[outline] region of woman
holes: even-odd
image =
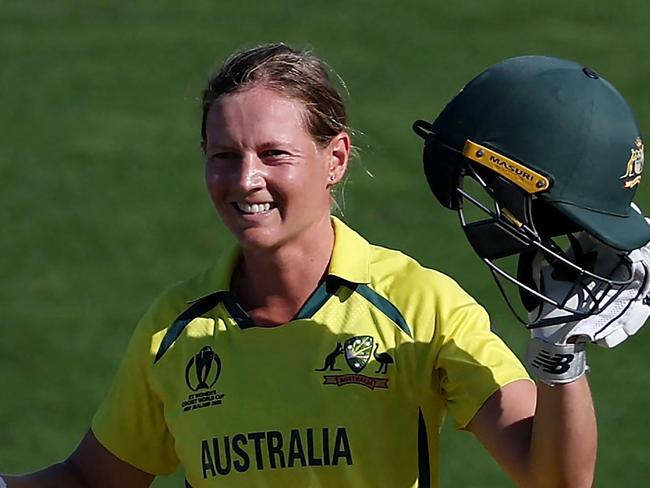
[[[239,245],[204,274],[167,290],[139,323],[114,384],[78,449],[64,462],[29,475],[5,478],[8,487],[147,487],[156,475],[171,473],[181,464],[190,486],[349,486],[386,487],[437,486],[437,435],[444,413],[448,410],[459,427],[472,431],[519,486],[591,486],[596,442],[594,414],[586,378],[554,387],[532,384],[518,360],[490,330],[485,311],[446,276],[424,268],[403,254],[372,245],[330,214],[332,189],[346,174],[351,148],[344,103],[329,79],[323,63],[311,54],[278,43],[235,54],[210,81],[203,95],[202,141],[207,189],[220,216]]]

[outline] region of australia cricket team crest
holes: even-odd
[[[344,353],[347,364],[355,373],[360,373],[365,367],[370,359],[374,340],[371,336],[355,336],[345,341],[344,346]]]
[[[326,372],[342,372],[338,374],[323,374],[323,384],[341,386],[352,384],[362,385],[370,389],[380,388],[387,389],[389,380],[387,376],[389,366],[394,363],[392,356],[386,352],[378,352],[379,345],[371,336],[363,335],[349,338],[342,343],[338,342],[333,350],[325,358],[323,367],[315,370]],[[368,376],[362,373],[372,360],[377,365],[377,369],[373,371],[376,376]],[[345,362],[351,372],[345,372],[337,366],[337,360],[341,355],[345,358]]]
[[[624,181],[624,188],[632,188],[640,183],[644,166],[644,144],[640,137],[637,137],[635,141],[635,147],[630,149],[631,153],[630,157],[626,165],[626,173],[619,178]]]

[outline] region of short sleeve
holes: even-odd
[[[91,426],[94,435],[102,445],[117,457],[137,468],[154,475],[170,474],[175,471],[179,463],[174,448],[174,441],[167,427],[164,415],[164,405],[152,386],[151,373],[154,360],[154,333],[158,320],[153,319],[157,314],[151,310],[138,325],[131,340],[113,383],[106,397],[93,418]]]
[[[441,392],[446,400],[447,407],[458,428],[465,428],[480,408],[491,395],[511,382],[524,379],[529,380],[529,376],[520,361],[498,336],[491,331],[489,317],[486,311],[468,296],[449,308],[443,316],[438,318],[438,325],[440,337],[440,346],[436,365],[439,377]]]

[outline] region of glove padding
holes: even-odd
[[[539,291],[557,301],[562,301],[568,293],[572,293],[567,303],[570,308],[587,311],[594,303],[594,298],[607,305],[603,310],[580,320],[532,329],[532,336],[550,344],[565,344],[573,342],[592,342],[607,348],[612,348],[637,332],[645,323],[650,313],[650,308],[648,296],[650,292],[650,243],[639,249],[630,252],[627,256],[593,239],[589,234],[582,232],[577,237],[583,253],[594,258],[593,273],[615,280],[623,281],[631,277],[631,282],[621,289],[607,289],[594,280],[587,280],[587,286],[593,297],[582,288],[572,291],[573,281],[564,281],[554,277],[553,269],[549,265],[543,266],[543,258],[539,254],[533,261],[533,279]],[[573,314],[542,301],[529,315],[531,321],[552,318],[556,320],[564,315],[568,318]],[[572,259],[574,253],[569,249],[566,254]]]

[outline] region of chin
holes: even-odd
[[[255,228],[248,228],[250,229],[240,230],[234,233],[235,237],[241,246],[242,248],[249,249],[270,250],[279,247],[283,239],[274,232],[270,232],[269,229]]]

